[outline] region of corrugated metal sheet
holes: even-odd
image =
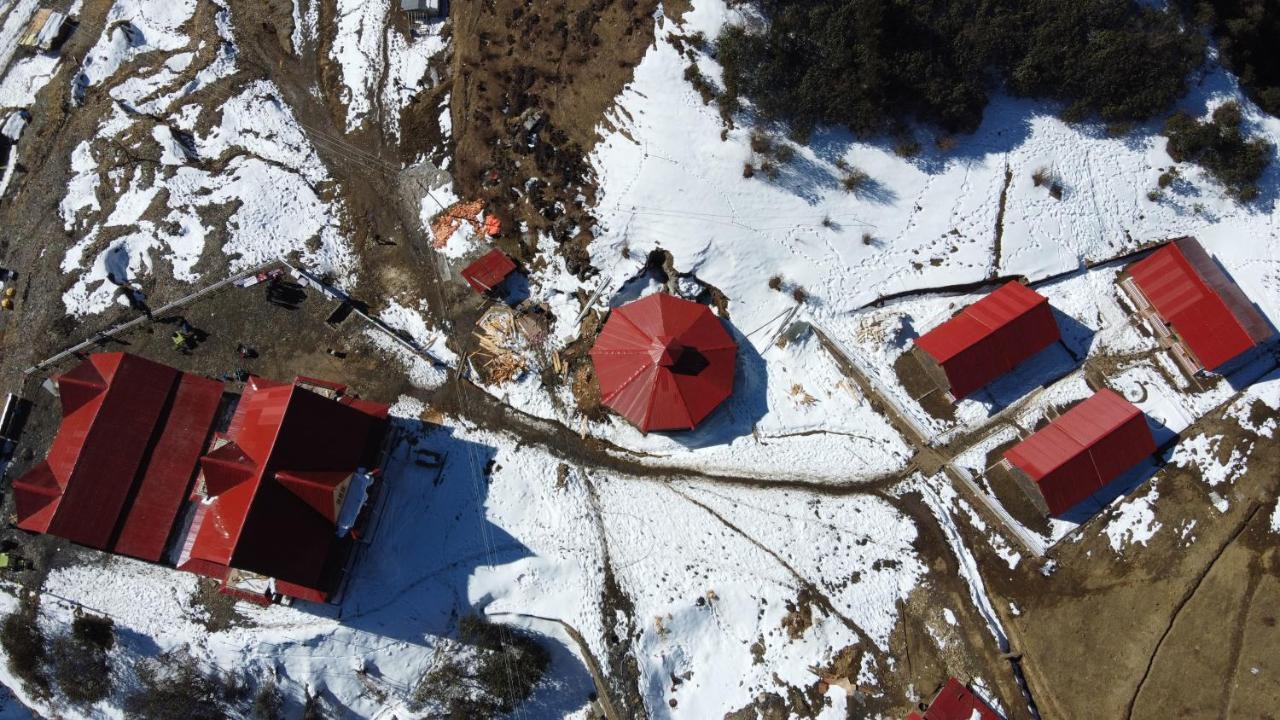
[[[102,353],[93,355],[58,380],[64,416],[46,462],[13,483],[20,528],[51,533],[83,545],[151,560],[159,559],[210,428],[221,391],[221,383],[181,373],[172,368],[126,353]]]
[[[923,715],[922,720],[1001,720],[1000,716],[966,687],[954,678],[949,678]],[[922,718],[919,714],[913,713],[907,718]]]
[[[950,391],[958,400],[983,387],[1058,340],[1060,333],[1047,299],[1018,282],[1009,282],[918,339],[915,344],[942,368],[950,384]]]
[[[323,600],[334,590],[350,548],[350,538],[337,536],[334,511],[346,481],[356,469],[374,467],[387,425],[387,406],[370,402],[346,403],[326,398],[297,385],[287,385],[254,379],[247,386],[225,438],[228,442],[202,460],[209,494],[200,523],[193,523],[180,567],[208,575],[216,566],[226,566],[276,579],[278,590],[296,598]]]
[[[139,489],[126,509],[124,523],[114,549],[120,553],[154,562],[159,560],[163,554],[176,517],[190,489],[199,456],[205,448],[224,388],[220,382],[188,374],[182,374],[167,418],[158,440],[149,454],[149,461]]]
[[[1062,514],[1155,452],[1155,443],[1142,411],[1109,389],[1103,389],[1005,453],[1005,458],[1038,484],[1052,515]]]
[[[485,293],[498,285],[516,269],[514,262],[504,253],[497,249],[493,249],[489,252],[463,269],[461,275],[477,293]]]
[[[1234,284],[1222,273],[1194,239],[1187,238],[1165,245],[1126,270],[1164,321],[1173,328],[1203,367],[1210,369],[1218,367],[1254,346],[1271,333],[1269,327]],[[1209,275],[1220,289],[1214,289],[1204,276]],[[1235,291],[1222,293],[1228,287]]]
[[[732,393],[737,352],[737,346],[719,319],[706,306],[659,292],[614,310],[590,353],[600,386],[603,402],[644,431],[692,429]]]

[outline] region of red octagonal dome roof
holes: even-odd
[[[692,429],[733,392],[737,346],[717,316],[706,306],[660,292],[614,310],[590,353],[599,382],[604,404],[621,414],[643,431],[683,429]]]

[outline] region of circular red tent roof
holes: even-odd
[[[737,346],[719,319],[706,306],[660,292],[614,310],[590,353],[599,382],[604,404],[621,414],[643,431],[681,429],[692,429],[732,393]]]

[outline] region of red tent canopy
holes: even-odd
[[[908,720],[1000,720],[1000,716],[996,713],[984,702],[954,678],[949,678],[923,715],[913,712],[908,716]]]
[[[1011,281],[965,309],[959,314],[917,339],[916,345],[940,365],[947,377],[952,395],[958,399],[967,396],[1011,370],[1023,361],[1057,341],[1060,333],[1047,298],[1016,281]]]
[[[737,346],[719,319],[706,306],[659,292],[614,310],[590,353],[599,382],[604,403],[628,419],[643,431],[679,429],[692,429],[733,392]]]
[[[514,261],[498,249],[494,249],[489,252],[463,269],[461,275],[477,293],[485,293],[497,286],[511,274],[516,268]]]
[[[1110,390],[1103,389],[1005,453],[1004,457],[1037,484],[1052,515],[1061,514],[1126,472],[1155,451],[1154,439],[1141,410]]]
[[[62,407],[62,422],[46,460],[12,483],[19,528],[56,535],[86,546],[152,561],[159,560],[193,478],[199,456],[210,433],[222,393],[222,384],[126,353],[96,353],[57,380]]]
[[[1166,324],[1172,327],[1204,368],[1212,370],[1251,348],[1271,334],[1266,322],[1239,289],[1218,267],[1194,238],[1183,238],[1165,245],[1126,270]]]

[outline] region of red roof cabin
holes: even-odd
[[[316,601],[328,600],[337,589],[352,544],[363,523],[369,494],[378,474],[387,422],[388,406],[349,397],[342,386],[301,378],[287,385],[251,377],[225,433],[214,429],[224,395],[223,384],[126,353],[96,353],[56,380],[63,419],[46,459],[12,483],[19,528],[54,535],[85,546],[153,562],[178,560],[178,567],[222,580],[224,593],[264,600],[281,595]]]
[[[913,712],[907,716],[907,720],[1002,720],[1000,716],[983,701],[955,678],[949,678],[930,704],[923,712]]]
[[[692,429],[733,393],[737,346],[719,318],[706,306],[667,294],[656,293],[613,310],[590,353],[600,388],[603,403],[629,420],[643,432]]]
[[[1271,336],[1272,332],[1268,323],[1235,283],[1231,281],[1195,238],[1185,237],[1170,242],[1127,268],[1120,280],[1121,287],[1164,346],[1170,348],[1175,359],[1190,374],[1218,368]]]
[[[1141,410],[1111,390],[1103,389],[1071,409],[1046,426],[1004,453],[1004,457],[1025,488],[1033,484],[1038,492],[1028,491],[1033,500],[1043,499],[1042,510],[1054,516],[1062,514],[1125,473],[1155,452],[1156,446],[1151,431]]]
[[[201,460],[201,469],[192,498],[193,505],[176,564],[181,569],[222,580],[234,594],[278,594],[321,603],[331,598],[339,587],[355,538],[351,529],[361,523],[351,512],[364,507],[363,501],[378,472],[389,407],[354,399],[344,394],[345,387],[303,378],[284,384],[255,377],[250,380],[226,432],[215,434],[210,451]]]
[[[514,261],[503,252],[495,248],[464,268],[461,273],[463,277],[476,293],[483,294],[489,292],[501,284],[516,268]]]
[[[1029,358],[1059,340],[1060,332],[1047,299],[1019,282],[1011,281],[917,339],[914,348],[916,356],[933,382],[954,400],[966,397],[1010,371]]]
[[[61,403],[62,422],[46,459],[12,483],[18,528],[59,536],[81,545],[155,562],[163,556],[176,517],[188,494],[200,454],[206,445],[222,396],[222,384],[125,353],[96,353],[66,374],[54,378]]]

